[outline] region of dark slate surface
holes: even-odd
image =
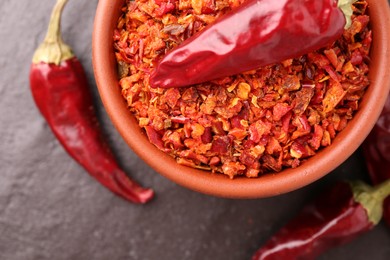
[[[126,145],[112,125],[102,106],[96,90],[91,63],[91,37],[94,14],[98,1],[71,1],[65,10],[63,22],[64,40],[72,46],[84,65],[93,89],[101,121],[117,156],[126,171],[146,186],[153,186],[158,195],[153,202],[145,206],[134,205],[117,198],[88,176],[60,147],[34,105],[30,93],[28,80],[29,66],[33,51],[44,36],[53,0],[27,1],[0,0],[0,167],[0,260],[36,259],[180,259],[187,260],[210,259],[227,259],[236,260],[249,259],[252,253],[303,206],[308,199],[316,194],[321,187],[337,179],[348,178],[366,178],[361,156],[358,152],[337,169],[321,180],[300,190],[274,198],[251,200],[234,200],[211,197],[185,189],[163,178],[139,159]],[[343,247],[328,252],[319,259],[349,259],[362,260],[371,259],[384,260],[390,257],[390,229],[382,222],[371,232]]]

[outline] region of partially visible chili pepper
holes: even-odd
[[[348,243],[358,236],[372,229],[380,220],[382,216],[382,205],[384,198],[390,194],[390,179],[374,188],[362,182],[339,182],[328,190],[324,192],[311,203],[310,203],[293,219],[261,247],[254,255],[252,260],[295,259],[314,259],[327,250],[333,247]]]
[[[106,187],[116,194],[134,203],[145,203],[153,197],[153,191],[142,187],[127,176],[118,164],[102,135],[94,108],[92,98],[85,73],[80,62],[73,53],[70,47],[63,42],[60,29],[61,13],[68,0],[58,0],[53,10],[46,38],[34,55],[30,73],[30,87],[36,104],[58,140],[69,154],[97,180]]]
[[[366,159],[366,163],[371,179],[374,184],[377,184],[389,179],[390,179],[390,95],[387,100],[383,110],[376,124],[371,132],[364,142],[362,146],[363,153]],[[390,196],[384,201],[384,219],[390,227]]]
[[[319,0],[313,1],[291,0],[249,0],[244,3],[196,35],[188,39],[175,49],[170,52],[159,62],[150,77],[150,86],[155,87],[180,87],[208,81],[236,74],[288,59],[298,57],[331,44],[343,34],[344,28],[349,26],[352,13],[352,3],[357,0]]]

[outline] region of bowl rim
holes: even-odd
[[[383,7],[389,5],[387,0],[368,0],[370,12],[376,14],[370,16],[373,27],[373,43],[371,52],[374,62],[382,65],[370,68],[371,84],[364,96],[358,111],[344,130],[337,135],[331,146],[324,148],[311,158],[295,169],[286,169],[279,173],[267,174],[257,178],[238,177],[232,180],[222,174],[216,174],[180,165],[170,156],[164,153],[151,144],[127,108],[126,102],[121,95],[117,78],[112,36],[117,19],[122,11],[117,7],[123,4],[126,0],[99,0],[94,23],[92,42],[92,63],[98,90],[103,104],[112,122],[124,140],[137,155],[156,171],[177,184],[202,193],[219,197],[247,199],[252,198],[263,198],[286,193],[303,187],[321,178],[336,168],[355,152],[370,132],[378,118],[387,98],[383,93],[388,93],[390,88],[390,73],[386,72],[390,65],[390,42],[389,35],[386,30],[390,24],[390,9]]]

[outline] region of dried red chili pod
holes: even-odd
[[[319,0],[313,1],[291,0],[248,0],[196,35],[188,39],[160,60],[150,78],[150,86],[155,87],[180,87],[200,83],[254,69],[291,58],[295,58],[330,44],[341,36],[345,27],[349,26],[352,13],[352,3],[357,0]]]
[[[362,148],[369,174],[371,179],[374,184],[377,184],[389,179],[390,179],[390,95],[387,100],[383,110],[376,124],[372,130],[369,135],[363,143]],[[384,201],[384,219],[390,227],[390,196]]]
[[[134,203],[145,203],[153,197],[153,191],[142,187],[127,176],[118,164],[102,135],[94,108],[91,94],[83,67],[72,51],[70,47],[63,42],[60,29],[61,13],[68,0],[58,0],[53,10],[46,38],[34,55],[30,73],[30,85],[33,97],[37,106],[56,137],[68,153],[92,176],[102,184],[116,194]]]
[[[302,211],[260,248],[253,256],[252,260],[295,259],[303,259],[305,260],[314,259],[326,250],[349,242],[361,234],[369,231],[379,222],[382,217],[382,205],[383,201],[390,193],[390,179],[374,188],[362,182],[339,182],[323,193],[313,201],[304,207]]]

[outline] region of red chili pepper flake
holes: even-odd
[[[342,37],[327,47],[300,57],[233,76],[223,78],[185,88],[163,89],[149,87],[149,77],[156,64],[166,53],[189,37],[200,31],[233,8],[243,4],[243,0],[136,0],[127,2],[113,35],[116,57],[118,64],[122,93],[128,104],[129,110],[133,113],[153,144],[176,159],[179,164],[225,174],[232,178],[239,175],[254,177],[271,172],[278,172],[285,168],[297,167],[322,148],[330,145],[339,132],[343,130],[359,108],[359,102],[369,84],[368,75],[369,52],[372,40],[366,0],[356,2],[353,7],[352,26],[345,30]]]

